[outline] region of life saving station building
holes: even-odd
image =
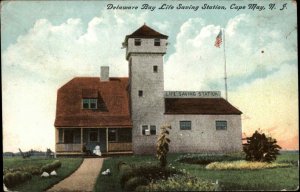
[[[123,45],[126,49],[126,57],[129,69],[129,77],[109,77],[109,67],[101,67],[101,77],[75,77],[60,88],[57,93],[57,100],[55,126],[56,137],[55,138],[57,155],[76,155],[83,154],[83,146],[92,151],[96,146],[100,146],[102,154],[125,153],[141,154],[146,153],[155,153],[157,139],[162,125],[167,124],[172,126],[169,137],[171,139],[170,152],[230,152],[242,150],[242,138],[241,112],[222,97],[220,91],[164,91],[164,82],[163,57],[166,52],[168,36],[162,34],[145,25],[126,37]]]

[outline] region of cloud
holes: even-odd
[[[190,89],[218,89],[223,85],[224,71],[224,54],[223,47],[217,49],[214,45],[215,39],[220,30],[220,26],[206,24],[206,21],[200,18],[192,18],[183,23],[177,36],[175,46],[176,50],[175,53],[171,54],[166,64],[165,70],[166,76],[165,86],[170,89],[185,89],[187,82]],[[297,52],[290,41],[286,39],[280,28],[268,27],[257,29],[257,18],[251,17],[245,14],[241,14],[229,20],[226,26],[225,31],[226,37],[225,41],[226,45],[226,53],[227,73],[228,77],[232,79],[250,76],[262,70],[268,72],[279,69],[284,62],[295,62],[297,58]],[[275,19],[268,22],[273,23]]]
[[[249,136],[256,130],[260,129],[269,134],[273,137],[280,141],[279,144],[282,144],[282,147],[287,148],[291,148],[291,143],[281,142],[290,140],[295,137],[299,137],[298,126],[298,117],[299,113],[298,108],[298,94],[297,87],[298,83],[297,72],[297,67],[294,65],[289,65],[285,64],[280,69],[280,70],[265,78],[256,80],[252,82],[239,87],[236,91],[232,92],[229,96],[230,101],[242,111],[244,116],[249,117],[243,119],[243,131]],[[294,145],[297,145],[295,141]]]
[[[56,102],[56,95],[57,89],[75,76],[100,76],[100,66],[106,65],[110,66],[110,76],[128,76],[128,65],[125,59],[125,50],[120,48],[126,34],[129,34],[139,26],[143,24],[147,14],[143,13],[139,15],[135,15],[124,11],[112,11],[108,12],[104,10],[101,15],[92,19],[85,29],[81,20],[77,18],[70,18],[63,23],[55,25],[46,19],[41,19],[37,20],[32,28],[25,34],[19,37],[16,43],[9,46],[2,54],[3,102],[4,150],[15,151],[22,146],[22,149],[27,150],[34,147],[44,150],[48,147],[54,148],[54,125]]]

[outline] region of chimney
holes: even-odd
[[[109,81],[109,66],[101,66],[101,81]]]

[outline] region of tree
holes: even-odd
[[[281,148],[277,143],[276,139],[272,138],[273,137],[268,137],[263,133],[260,131],[255,131],[255,133],[250,137],[246,137],[247,143],[243,144],[243,150],[246,154],[246,160],[248,161],[252,161],[271,162],[275,160],[276,160],[276,156],[279,155],[279,149],[281,149]]]
[[[171,126],[169,125],[165,125],[161,127],[161,131],[159,137],[157,141],[157,157],[160,162],[160,166],[162,167],[166,167],[167,163],[167,154],[169,150],[169,147],[170,139],[166,137],[170,134],[169,133],[168,129],[171,129]]]

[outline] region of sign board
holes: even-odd
[[[164,97],[167,98],[220,98],[221,96],[221,92],[219,91],[165,91],[164,93]]]

